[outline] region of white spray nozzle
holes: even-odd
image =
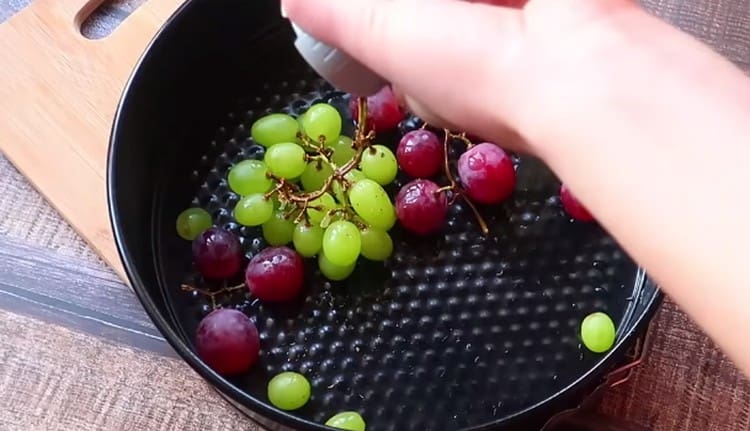
[[[293,22],[291,24],[296,36],[295,47],[308,64],[324,79],[338,89],[358,96],[367,97],[377,92],[388,83],[377,74],[347,54],[317,40],[308,34]],[[282,6],[282,16],[287,18]]]

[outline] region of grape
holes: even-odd
[[[321,207],[320,210],[312,208],[307,208],[307,214],[310,221],[313,225],[320,225],[321,221],[325,218],[327,212],[336,209],[337,205],[332,196],[328,193],[324,193],[320,197],[310,201],[309,207]]]
[[[322,248],[327,258],[332,264],[340,266],[348,266],[356,262],[361,250],[361,236],[357,226],[348,221],[339,220],[331,223],[325,231],[323,237]]]
[[[600,312],[596,312],[585,317],[581,325],[581,338],[585,346],[591,351],[597,353],[602,353],[607,351],[613,346],[616,336],[616,331],[615,326],[612,320],[607,314]]]
[[[327,179],[333,174],[333,170],[328,164],[316,160],[308,163],[300,178],[302,186],[305,191],[312,192],[322,189]]]
[[[228,231],[217,227],[213,227],[206,230],[196,237],[192,244],[192,251],[195,263],[198,270],[206,279],[224,279],[232,277],[240,271],[243,258],[243,251],[240,243],[238,239],[235,235]]]
[[[247,371],[257,360],[259,356],[260,346],[259,334],[255,325],[245,314],[238,310],[220,308],[213,311],[201,320],[197,328],[195,342],[198,356],[211,368],[218,373],[224,375],[232,375]]]
[[[405,173],[416,178],[426,178],[431,177],[438,173],[443,163],[443,147],[437,136],[433,132],[426,130],[414,130],[404,135],[400,141],[396,152],[399,165]]]
[[[304,150],[301,146],[294,143],[279,143],[269,148],[265,153],[264,160],[268,169],[272,174],[285,179],[294,179],[302,175],[306,166],[305,158],[306,154]]]
[[[375,261],[383,261],[390,257],[393,251],[393,243],[391,238],[387,232],[376,228],[369,227],[361,231],[361,254],[366,258]]]
[[[274,204],[272,200],[265,198],[263,194],[252,194],[242,198],[236,205],[234,209],[234,217],[239,224],[246,226],[256,226],[261,225],[271,219],[274,209]]]
[[[458,161],[458,173],[467,195],[473,201],[483,204],[497,204],[508,198],[512,194],[516,181],[516,173],[510,157],[499,147],[490,143],[481,143],[469,149],[461,155]]]
[[[306,135],[311,139],[318,142],[323,138],[325,143],[332,143],[339,137],[342,127],[342,119],[340,113],[331,105],[324,103],[318,103],[313,105],[304,113],[300,119],[300,123]]]
[[[248,264],[245,274],[246,283],[251,293],[262,301],[277,302],[291,300],[302,291],[304,280],[304,264],[301,256],[289,247],[282,246],[278,247],[267,247],[253,257]]]
[[[352,146],[353,142],[352,139],[343,135],[338,137],[339,138],[328,146],[334,151],[330,160],[338,166],[343,166],[352,159],[353,159],[356,154],[356,150]]]
[[[188,208],[179,214],[176,220],[176,229],[179,236],[185,240],[192,241],[201,233],[212,226],[212,220],[210,214],[202,208]]]
[[[362,171],[357,169],[352,169],[344,175],[345,179],[353,183],[362,179],[365,179],[366,177]]]
[[[405,116],[404,112],[400,107],[396,98],[390,86],[385,86],[377,93],[367,98],[367,102],[368,110],[366,127],[377,132],[381,132],[395,129]],[[350,102],[350,109],[352,118],[358,121],[358,106],[357,99],[353,97]]]
[[[356,213],[368,224],[374,227],[385,230],[389,230],[394,225],[396,218],[396,213],[388,195],[384,189],[379,184],[372,180],[368,179],[362,179],[353,184],[349,191],[349,200]]]
[[[318,257],[318,265],[321,272],[326,278],[332,281],[340,281],[345,279],[351,275],[354,270],[356,265],[356,261],[349,265],[342,266],[331,263],[325,255],[324,253],[320,253]]]
[[[344,411],[335,415],[326,421],[325,425],[331,427],[349,431],[366,431],[366,426],[365,422],[359,413],[351,411]]]
[[[431,181],[422,179],[417,179],[405,185],[398,193],[396,197],[396,212],[399,220],[406,229],[420,235],[427,235],[436,232],[445,222],[448,206],[445,194],[439,191],[438,185]]]
[[[580,203],[567,186],[563,184],[560,189],[560,199],[564,209],[568,214],[571,217],[576,220],[583,222],[590,222],[594,220],[593,216],[584,205]]]
[[[296,119],[286,114],[278,113],[274,113],[265,116],[255,121],[251,128],[251,136],[255,142],[266,147],[269,147],[279,143],[292,142],[296,141],[299,125]]]
[[[255,193],[264,193],[270,190],[273,184],[271,179],[267,177],[267,167],[263,161],[250,159],[242,161],[236,165],[229,171],[228,178],[228,184],[231,190],[238,194],[243,196]]]
[[[322,246],[323,230],[320,226],[313,226],[303,222],[296,225],[293,234],[293,243],[296,250],[300,255],[307,258],[315,256],[320,250]]]
[[[381,185],[386,185],[392,182],[395,178],[398,171],[398,167],[396,159],[394,155],[390,149],[381,145],[375,145],[364,151],[360,164],[360,167],[365,176],[375,181]]]
[[[270,219],[262,225],[262,233],[267,243],[273,246],[278,246],[287,244],[292,241],[294,229],[294,222],[285,218],[283,212],[277,210]]]
[[[311,386],[309,382],[303,375],[293,372],[282,372],[271,379],[268,384],[267,393],[270,402],[275,406],[280,409],[289,411],[298,409],[305,405],[309,400],[311,395]]]

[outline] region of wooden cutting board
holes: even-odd
[[[108,215],[106,195],[106,162],[110,130],[118,102],[125,84],[143,50],[167,18],[176,10],[183,0],[149,0],[128,17],[111,35],[103,39],[90,40],[81,35],[81,23],[105,0],[37,0],[0,26],[0,150],[29,180],[110,266],[125,280],[124,272],[116,249]]]

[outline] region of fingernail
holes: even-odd
[[[288,17],[284,8],[283,3],[282,1],[280,7],[281,12],[281,16],[284,18],[288,18]]]

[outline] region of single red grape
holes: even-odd
[[[443,150],[442,145],[438,138],[433,132],[426,130],[415,130],[405,134],[400,141],[397,150],[396,154],[398,162],[403,171],[409,175],[416,178],[428,178],[438,173],[443,162]]]
[[[256,326],[245,314],[238,310],[220,308],[213,311],[201,320],[196,331],[196,347],[198,355],[206,364],[218,373],[225,375],[229,375],[241,373],[249,369],[258,360],[260,347],[259,335]]]
[[[385,86],[378,92],[372,95],[367,98],[367,128],[379,132],[387,131],[396,128],[405,117],[405,113],[401,108],[390,86]],[[350,103],[350,109],[352,118],[358,121],[358,106],[356,97],[352,97]]]
[[[499,147],[490,143],[481,143],[469,149],[460,156],[458,163],[458,173],[466,193],[471,200],[481,204],[497,204],[510,197],[515,187],[516,181],[516,173],[511,158]]]
[[[295,251],[285,246],[266,248],[252,258],[247,267],[245,275],[247,285],[252,294],[261,300],[274,302],[291,300],[302,290],[304,279],[304,265],[302,257]]]
[[[403,186],[398,193],[395,200],[397,217],[405,229],[420,235],[427,235],[438,231],[443,225],[447,215],[448,205],[446,195],[439,190],[439,186],[432,181],[421,179],[417,179]]]
[[[196,266],[200,273],[207,279],[224,279],[229,278],[237,274],[241,269],[243,255],[243,251],[240,243],[237,237],[229,231],[217,227],[213,227],[208,229],[196,237],[192,245],[192,252]]]
[[[560,189],[560,199],[564,209],[569,216],[576,220],[584,222],[589,222],[594,220],[593,216],[581,202],[575,197],[567,186],[563,184]]]

